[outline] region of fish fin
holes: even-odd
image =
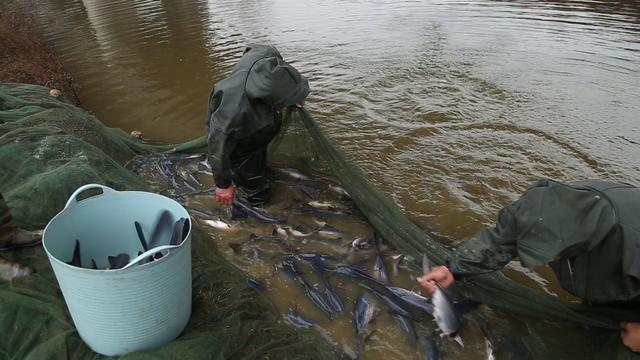
[[[143,231],[141,225],[138,221],[134,221],[134,225],[136,229],[136,231],[144,251],[148,250],[148,245]]]
[[[460,335],[457,335],[452,339],[456,342],[463,348],[464,348],[464,344],[462,338],[461,339]]]
[[[432,271],[432,267],[430,262],[427,256],[423,253],[422,261],[423,275],[425,275],[431,272]]]

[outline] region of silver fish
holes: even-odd
[[[354,249],[360,249],[358,250],[370,248],[372,241],[370,238],[366,237],[360,237],[354,240],[353,240],[351,244]]]
[[[384,284],[387,285],[389,284],[389,278],[387,270],[383,260],[380,254],[380,245],[382,240],[378,234],[374,232],[374,243],[376,250],[376,257],[374,261],[373,272],[374,270],[374,277],[376,278]]]
[[[276,226],[274,229],[272,234],[279,237],[283,239],[287,239],[289,235],[288,231],[284,228],[279,226]]]
[[[313,235],[313,232],[307,233],[302,232],[299,228],[286,227],[283,229],[285,229],[287,233],[295,237],[307,237]]]
[[[454,303],[447,293],[437,284],[436,291],[432,294],[433,315],[438,326],[443,333],[464,347],[464,343],[458,333],[461,326],[461,320],[459,316]],[[422,262],[423,274],[427,274],[431,272],[431,264],[426,254],[423,254]]]
[[[329,190],[337,194],[342,196],[347,199],[351,199],[351,197],[349,193],[343,188],[339,186],[333,185],[329,185]]]
[[[303,173],[296,169],[290,168],[282,168],[284,169],[279,169],[281,173],[282,173],[291,178],[299,180],[307,180],[308,178]]]
[[[342,208],[341,206],[328,202],[315,201],[311,201],[307,203],[307,204],[312,207],[317,209],[330,210],[334,210]]]
[[[231,225],[221,220],[205,219],[207,220],[198,220],[201,222],[205,224],[206,225],[219,230],[230,230],[232,229]]]
[[[357,298],[355,309],[355,319],[356,331],[358,335],[361,335],[368,323],[372,320],[375,309],[370,299],[366,295],[362,295]]]
[[[317,230],[318,235],[319,235],[324,238],[327,239],[335,240],[340,239],[344,236],[344,233],[337,229],[325,223],[324,225]]]
[[[434,306],[433,315],[438,326],[443,333],[464,347],[462,339],[458,333],[461,326],[461,321],[457,313],[453,302],[443,289],[438,286],[432,297],[432,302]]]

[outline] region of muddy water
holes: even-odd
[[[492,222],[498,209],[516,198],[535,177],[568,180],[596,177],[640,183],[640,122],[640,5],[633,1],[337,1],[324,2],[284,0],[280,1],[90,0],[36,0],[50,39],[79,86],[80,101],[108,125],[143,131],[147,137],[180,141],[203,134],[206,97],[213,83],[225,76],[239,57],[244,45],[252,41],[273,44],[310,79],[313,91],[307,104],[310,110],[343,150],[420,225],[457,242]],[[531,274],[515,267],[507,270],[520,281],[558,293],[546,269]],[[281,309],[291,305],[285,300],[301,294],[279,289],[272,297]],[[229,257],[243,269],[254,270],[251,264]],[[363,230],[354,225],[352,237]],[[474,348],[484,349],[480,340]]]
[[[203,157],[172,155],[168,158],[164,155],[159,157],[138,156],[128,164],[128,168],[151,183],[156,191],[179,201],[190,211],[192,217],[210,236],[206,244],[219,249],[225,257],[252,278],[262,284],[264,293],[271,299],[280,313],[282,322],[299,327],[286,316],[293,312],[314,325],[315,329],[346,358],[381,359],[420,359],[426,356],[426,337],[433,337],[439,352],[446,358],[467,358],[508,359],[534,356],[524,346],[506,351],[498,347],[500,341],[515,341],[530,332],[517,328],[523,326],[518,319],[481,305],[464,315],[465,325],[461,332],[465,346],[461,347],[446,338],[441,338],[432,317],[410,322],[418,337],[412,338],[400,328],[390,308],[356,280],[334,274],[331,269],[340,264],[357,267],[375,277],[374,260],[379,253],[386,267],[390,285],[420,293],[414,278],[419,274],[409,268],[409,262],[383,240],[378,252],[372,242],[365,249],[355,249],[352,244],[353,239],[365,237],[373,240],[373,229],[350,200],[331,191],[332,179],[307,169],[304,184],[320,191],[318,198],[312,198],[299,187],[300,182],[280,172],[282,166],[291,166],[291,162],[274,164],[272,201],[262,209],[272,216],[287,217],[283,223],[267,223],[250,216],[246,218],[233,217],[229,207],[219,205],[211,196],[212,176]],[[344,305],[345,311],[330,315],[326,314],[308,298],[300,283],[283,272],[282,265],[284,259],[293,255],[304,279],[324,294],[325,286],[322,279],[304,258],[316,254],[327,257],[327,277]],[[547,280],[547,269],[529,270],[512,263],[507,271],[515,279],[554,296],[565,296],[556,284]],[[356,335],[354,312],[357,298],[364,295],[375,305],[374,321],[366,328],[361,338]],[[546,345],[543,356],[553,354],[562,357],[583,356],[586,352],[577,347],[567,350],[557,345]],[[325,238],[318,230],[323,222],[341,231],[338,238]],[[334,214],[313,210],[309,205],[312,200],[332,204]],[[277,232],[292,226],[302,232],[299,236]],[[175,165],[176,171],[164,171],[157,165],[168,162]],[[207,222],[216,219],[226,224],[224,229]],[[566,341],[584,341],[583,334],[576,333],[577,340]],[[487,326],[494,332],[487,335]]]

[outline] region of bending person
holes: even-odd
[[[549,180],[541,180],[534,184],[515,202],[500,211],[495,226],[481,231],[461,244],[446,266],[435,267],[431,272],[417,279],[428,293],[434,293],[437,284],[445,288],[450,286],[455,280],[468,275],[486,273],[500,269],[517,256],[526,268],[549,264],[564,289],[591,304],[605,304],[637,310],[640,303],[640,190],[632,185],[595,180],[582,181],[565,184]],[[640,323],[621,322],[621,335],[624,345],[634,351],[640,351]]]
[[[308,81],[294,68],[285,61],[274,46],[249,45],[230,75],[225,79],[216,83],[210,95],[207,116],[208,147],[209,161],[213,169],[216,187],[216,196],[219,202],[229,205],[233,200],[237,186],[243,196],[253,204],[258,205],[268,201],[270,194],[270,182],[266,175],[267,146],[280,130],[282,123],[282,110],[284,106],[301,105],[309,93]]]

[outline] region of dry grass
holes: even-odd
[[[71,78],[65,71],[55,52],[45,43],[35,22],[33,16],[22,11],[11,8],[5,1],[0,1],[0,82],[13,82],[34,84],[59,89],[67,99],[78,105],[79,100],[73,87]]]

